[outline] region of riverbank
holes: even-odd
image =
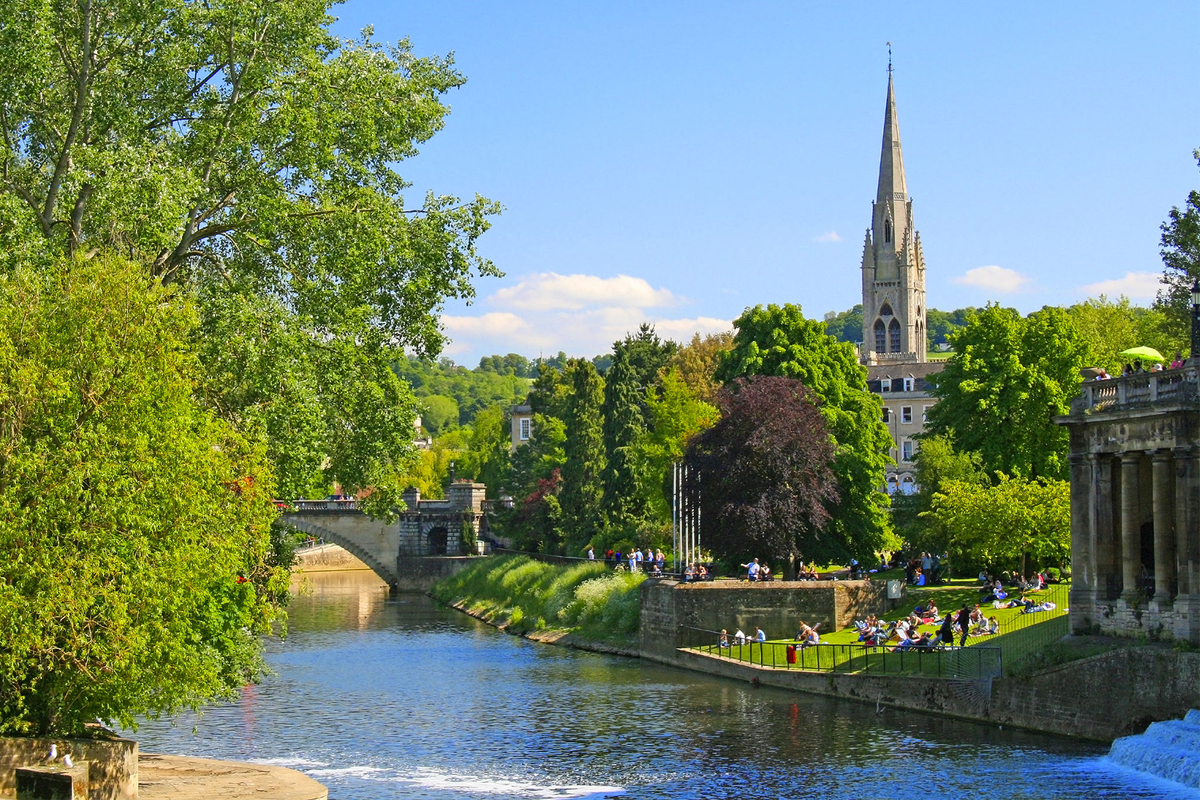
[[[637,657],[640,626],[640,605],[639,588],[646,576],[609,570],[603,563],[550,564],[519,555],[484,558],[434,585],[429,594],[441,602],[504,631],[536,641],[594,651]]]
[[[328,791],[325,786],[296,770],[272,765],[144,753],[139,757],[138,800],[209,800],[214,797],[223,800],[328,800]]]

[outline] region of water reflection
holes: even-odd
[[[138,735],[144,749],[223,758],[264,760],[299,767],[329,786],[333,798],[383,798],[610,797],[666,798],[891,797],[934,791],[948,798],[1195,797],[1193,793],[1116,768],[1102,758],[1105,748],[1042,736],[849,703],[745,685],[630,660],[534,644],[501,633],[415,594],[389,600],[383,584],[363,573],[328,573],[310,578],[310,589],[292,605],[289,640],[269,644],[269,660],[278,675],[245,693],[239,704],[212,709],[198,720],[184,719],[175,727],[147,723]]]

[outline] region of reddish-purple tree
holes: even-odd
[[[799,380],[780,377],[762,376],[737,379],[720,390],[716,399],[723,416],[717,424],[690,440],[686,457],[696,477],[702,512],[702,540],[718,558],[762,558],[777,566],[787,565],[788,575],[794,574],[796,558],[803,552],[823,550],[815,540],[830,518],[828,507],[838,500],[837,483],[830,467],[835,453],[822,416]]]

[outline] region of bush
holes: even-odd
[[[504,556],[481,560],[435,586],[432,593],[440,601],[458,604],[492,622],[518,632],[550,627],[572,631],[587,639],[628,642],[637,634],[640,617],[640,600],[638,589],[645,575],[610,572],[602,562],[559,565],[536,561],[527,556]]]

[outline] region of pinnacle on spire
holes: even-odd
[[[898,123],[892,74],[889,69],[889,73],[877,196],[877,202],[887,202],[890,206],[899,203],[906,203],[908,199]]]

